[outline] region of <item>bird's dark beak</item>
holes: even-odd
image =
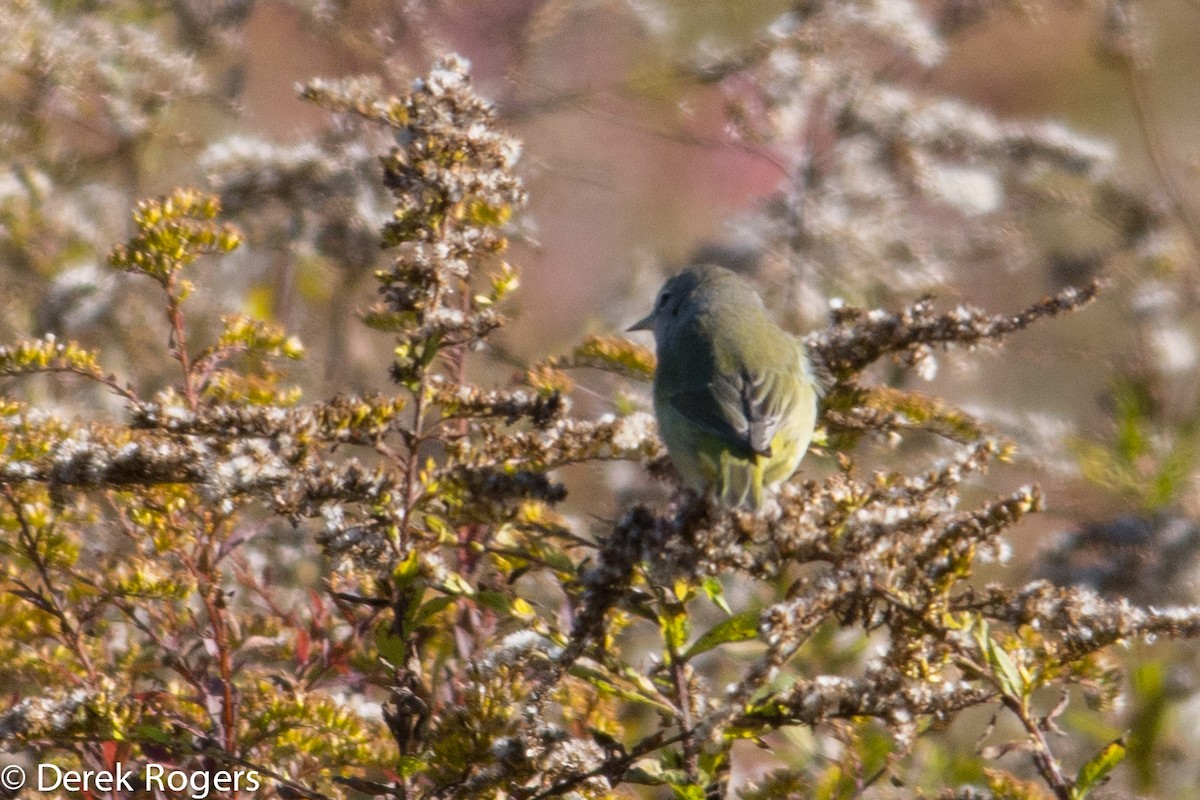
[[[642,331],[653,330],[654,314],[653,312],[626,329],[627,332]]]

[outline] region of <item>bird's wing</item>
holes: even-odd
[[[705,431],[734,445],[764,456],[771,456],[771,443],[782,422],[795,406],[797,399],[797,382],[776,369],[752,374],[746,371],[733,375],[719,376],[702,388],[679,391],[670,395],[669,401],[674,408],[691,422]]]

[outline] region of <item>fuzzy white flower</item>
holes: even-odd
[[[1197,354],[1196,345],[1188,331],[1176,326],[1159,326],[1151,334],[1150,343],[1155,353],[1158,366],[1166,373],[1182,373],[1191,369],[1197,362]]]
[[[925,166],[921,178],[924,189],[930,194],[950,206],[967,215],[973,216],[994,212],[1004,203],[1004,193],[998,175],[994,169],[979,168],[937,163]]]
[[[627,417],[623,418],[616,424],[612,438],[613,447],[623,450],[634,450],[641,446],[644,441],[652,435],[655,428],[655,423],[653,415],[639,411]]]

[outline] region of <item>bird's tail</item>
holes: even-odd
[[[717,498],[723,505],[755,511],[761,507],[764,499],[764,458],[755,455],[748,461],[741,458],[735,458],[727,453],[723,454],[719,480],[715,486]]]

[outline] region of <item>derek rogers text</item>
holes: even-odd
[[[260,775],[256,770],[235,771],[225,770],[203,771],[188,771],[170,768],[151,761],[139,771],[129,770],[118,762],[113,770],[65,770],[53,764],[38,764],[37,791],[49,792],[61,789],[70,792],[103,792],[143,790],[184,794],[192,800],[204,800],[214,791],[223,793],[242,791],[253,792],[261,787]]]

